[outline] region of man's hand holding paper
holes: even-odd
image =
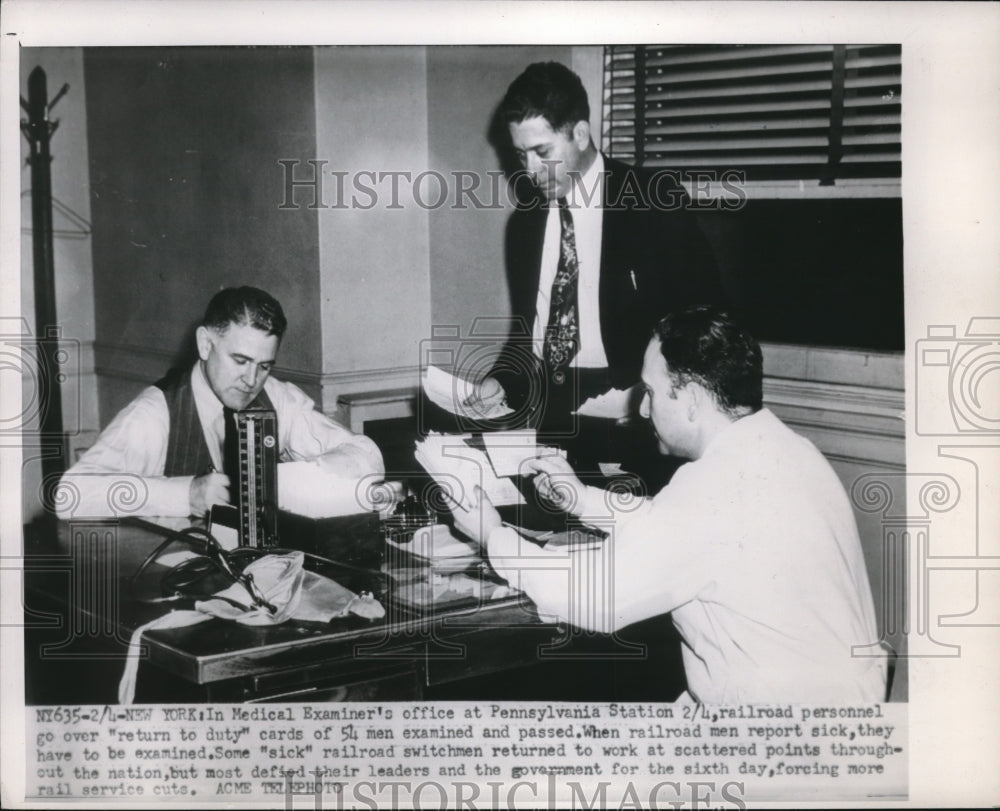
[[[524,472],[535,474],[533,483],[540,497],[559,509],[580,516],[583,502],[582,497],[584,486],[567,460],[562,456],[554,454],[540,457],[524,463]]]
[[[427,397],[436,405],[450,413],[472,420],[498,419],[512,413],[512,409],[506,406],[504,389],[495,378],[487,378],[478,383],[453,375],[435,366],[431,365],[426,368],[422,377],[422,386]]]
[[[487,377],[474,386],[473,392],[463,401],[463,406],[468,409],[481,411],[484,415],[493,413],[506,408],[506,394],[501,384],[494,377]]]

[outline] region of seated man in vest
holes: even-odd
[[[627,499],[581,483],[565,460],[555,456],[529,461],[540,496],[611,533],[598,548],[538,547],[504,524],[484,495],[455,512],[456,527],[485,545],[496,572],[526,592],[542,611],[589,630],[609,633],[646,618],[670,612],[683,641],[683,655],[689,695],[701,703],[724,704],[794,702],[876,702],[884,699],[887,663],[879,642],[871,590],[851,502],[832,467],[811,442],[793,432],[762,404],[762,354],[757,341],[716,308],[701,306],[675,312],[660,321],[646,350],[641,375],[644,392],[641,414],[651,421],[660,451],[691,459],[653,499]]]
[[[114,418],[95,443],[63,477],[56,500],[59,517],[108,515],[197,516],[206,513],[213,503],[230,503],[230,479],[224,472],[225,418],[251,405],[273,409],[277,416],[279,460],[313,462],[315,479],[356,479],[384,474],[381,452],[369,438],[353,434],[315,409],[313,402],[296,386],[269,377],[287,324],[280,304],[266,292],[252,287],[226,288],[212,297],[196,336],[199,359],[190,369],[174,370],[154,385],[145,389]],[[284,508],[295,495],[279,471],[279,506]],[[122,498],[122,489],[134,488],[134,497]]]

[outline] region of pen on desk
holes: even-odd
[[[555,536],[555,532],[550,530],[536,534],[531,532],[530,538],[537,541],[548,540]],[[505,521],[501,521],[503,526],[514,530],[520,534],[523,532],[523,528],[516,524]]]
[[[469,512],[469,508],[464,505],[460,502],[449,492],[444,487],[438,487],[439,491],[446,501],[465,512]]]
[[[633,288],[633,290],[637,292],[637,285],[636,278],[634,270],[630,270],[629,273],[631,281]]]

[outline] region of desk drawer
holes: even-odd
[[[302,668],[287,672],[256,676],[249,680],[249,688],[253,695],[246,700],[253,701],[367,701],[420,699],[420,688],[417,669],[409,665],[404,665],[338,672],[336,663],[310,668]]]
[[[559,634],[553,626],[492,628],[448,638],[449,645],[463,645],[465,650],[453,656],[429,658],[425,664],[425,682],[428,686],[441,684],[511,669],[536,665],[540,662],[539,648],[552,642]]]

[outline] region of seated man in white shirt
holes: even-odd
[[[543,614],[554,614],[575,625],[606,634],[652,616],[669,612],[681,636],[689,695],[702,703],[875,702],[885,699],[885,656],[878,643],[873,601],[852,507],[835,472],[816,448],[762,407],[762,356],[758,343],[720,311],[704,305],[675,312],[660,321],[646,350],[641,376],[645,392],[640,413],[651,421],[661,451],[691,459],[654,498],[629,501],[592,487],[584,487],[565,460],[553,456],[530,461],[540,495],[581,518],[611,530],[604,548],[572,551],[537,546],[504,525],[488,500],[478,492],[466,511],[455,509],[456,527],[486,546],[494,569],[529,595]]]
[[[252,287],[226,288],[212,297],[196,336],[199,358],[190,369],[174,370],[154,385],[145,389],[113,419],[95,443],[62,478],[55,501],[60,518],[113,515],[182,516],[205,514],[213,503],[230,504],[230,479],[224,472],[225,408],[237,412],[253,404],[276,411],[280,461],[313,461],[316,475],[336,479],[358,479],[385,473],[381,453],[370,439],[352,433],[315,409],[313,401],[294,385],[269,377],[287,324],[280,304],[266,292]],[[283,507],[296,496],[278,472],[279,507]],[[130,490],[129,498],[121,498],[121,490]]]

